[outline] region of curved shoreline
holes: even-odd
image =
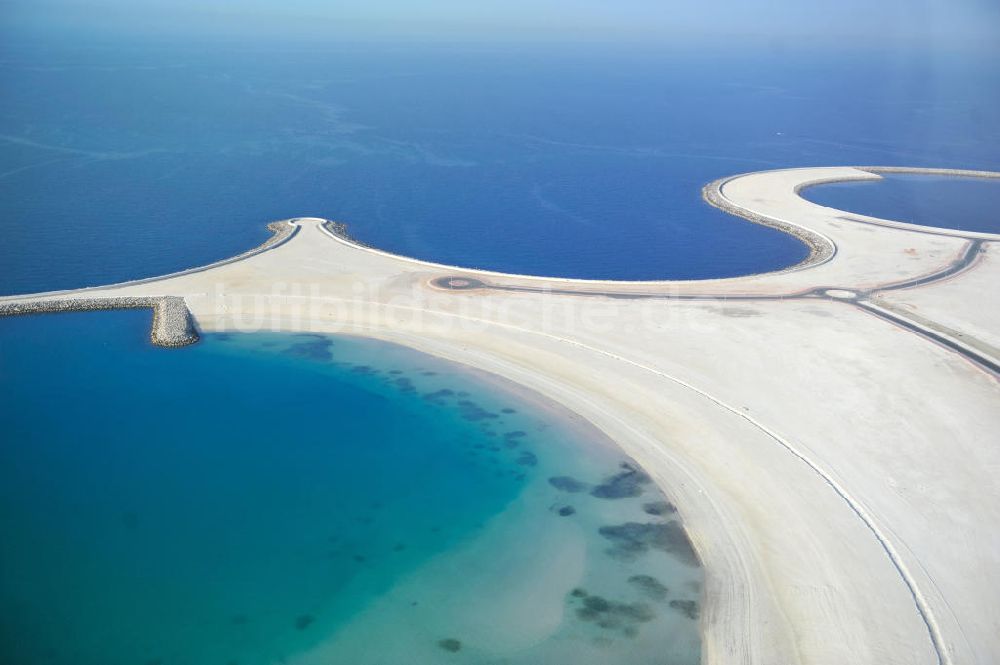
[[[202,330],[249,330],[240,318],[250,312],[258,329],[345,332],[392,340],[515,380],[561,403],[599,427],[677,497],[689,533],[706,566],[705,663],[874,662],[873,653],[895,664],[971,662],[1000,644],[981,611],[992,601],[976,594],[1000,586],[1000,572],[983,567],[979,559],[1000,519],[992,510],[1000,500],[985,474],[999,462],[992,447],[977,445],[1000,428],[998,379],[945,346],[865,310],[865,300],[914,292],[942,294],[931,313],[982,300],[989,277],[1000,275],[996,236],[982,242],[982,260],[969,253],[970,236],[939,234],[936,229],[870,222],[859,216],[809,203],[796,193],[810,183],[879,177],[851,166],[759,172],[710,183],[726,204],[767,220],[794,225],[829,241],[833,255],[797,269],[722,280],[639,282],[568,280],[476,271],[400,257],[344,239],[326,219],[298,218],[296,240],[262,258],[107,292],[108,297],[184,297]],[[973,306],[957,310],[958,320],[1000,330],[996,309]],[[616,309],[605,330],[587,322],[610,304]],[[444,290],[432,284],[465,279],[473,288]],[[291,283],[317,286],[312,292],[271,288]],[[672,314],[665,322],[643,320],[650,311]],[[971,337],[968,328],[950,323],[954,333]],[[545,318],[557,304],[568,316]],[[232,285],[231,294],[212,290],[220,282]],[[916,519],[914,505],[932,506]],[[832,634],[851,635],[851,640],[830,641]],[[472,276],[490,274],[490,284]]]
[[[614,280],[595,278],[575,278],[514,273],[439,263],[382,250],[350,235],[347,223],[322,218],[322,227],[327,235],[357,248],[384,256],[436,269],[445,269],[459,272],[521,279],[586,284],[633,285],[657,285],[731,282],[792,272],[826,263],[836,255],[837,245],[827,237],[794,223],[755,212],[733,202],[721,192],[726,183],[751,175],[795,171],[808,172],[816,167],[797,167],[789,169],[776,169],[724,177],[704,185],[701,191],[702,199],[708,204],[736,217],[781,231],[796,238],[809,249],[810,255],[800,262],[779,270],[728,277],[693,279]],[[234,256],[211,263],[161,275],[108,284],[42,292],[0,295],[0,302],[20,299],[60,295],[92,290],[104,290],[146,284],[202,272],[246,259],[284,244],[299,232],[297,221],[316,218],[296,217],[267,223],[266,228],[274,234],[258,246]],[[850,166],[845,168],[873,174],[877,178],[880,173],[890,173],[1000,179],[1000,171],[898,166]],[[926,226],[868,217],[851,211],[837,211],[861,221],[867,221],[924,233],[951,232],[962,237],[993,239],[1000,240],[1000,235]],[[826,178],[818,178],[794,187],[795,194],[811,187],[867,178],[859,175],[847,176],[840,175]]]
[[[855,212],[829,208],[833,210],[838,210],[853,221],[891,228],[898,228],[922,233],[970,239],[1000,240],[1000,234],[980,231],[973,231],[898,221],[890,219],[870,216]],[[859,171],[869,173],[880,179],[882,174],[890,174],[985,179],[1000,179],[1000,172],[994,171],[959,169],[890,166],[858,166],[853,168]],[[796,187],[795,194],[801,196],[801,192],[814,187],[845,182],[866,180],[862,178],[830,178],[812,181]],[[802,197],[806,201],[812,202]]]
[[[348,223],[331,220],[323,220],[322,229],[330,237],[358,248],[384,256],[436,269],[445,269],[463,273],[541,281],[556,281],[587,285],[609,284],[614,285],[661,285],[665,284],[710,282],[745,279],[751,277],[781,274],[813,265],[812,255],[822,253],[823,238],[815,239],[811,233],[794,225],[760,216],[760,221],[756,217],[736,212],[738,206],[729,206],[722,197],[718,196],[719,204],[715,202],[716,194],[711,201],[705,190],[739,175],[708,183],[702,190],[702,197],[705,202],[730,214],[761,225],[777,229],[796,238],[810,250],[810,255],[805,259],[784,268],[770,271],[748,273],[734,276],[684,279],[669,278],[645,280],[621,280],[597,278],[581,278],[515,273],[442,263],[387,251],[364,242],[351,235]],[[817,249],[813,249],[814,239]]]
[[[857,169],[874,173],[894,173],[935,176],[933,175],[957,177],[977,178],[1000,179],[1000,172],[985,170],[961,169],[926,167],[877,166],[856,166]]]
[[[200,273],[247,259],[280,246],[294,237],[299,229],[294,223],[299,217],[269,222],[265,227],[273,234],[259,245],[236,255],[207,264],[161,275],[100,285],[25,294],[16,294],[0,295],[0,304],[6,301],[28,298],[55,296],[60,295],[122,288],[159,282],[178,277]]]
[[[809,255],[799,263],[781,270],[770,273],[757,273],[762,275],[787,272],[812,267],[829,261],[836,253],[836,246],[829,238],[795,224],[747,210],[731,202],[722,192],[723,187],[737,176],[731,176],[716,180],[704,186],[702,190],[702,198],[708,204],[730,214],[760,225],[773,228],[799,239],[809,250]]]
[[[723,177],[707,184],[701,190],[702,199],[708,204],[736,217],[786,233],[803,243],[809,251],[809,255],[800,262],[781,269],[729,277],[689,279],[618,280],[594,278],[578,278],[512,273],[436,262],[399,254],[380,249],[357,239],[350,234],[348,224],[324,219],[323,228],[330,237],[358,248],[387,257],[424,266],[430,269],[446,269],[457,273],[535,281],[556,282],[581,285],[646,286],[729,282],[733,283],[752,278],[776,276],[820,266],[832,260],[838,251],[836,243],[827,236],[794,222],[756,212],[730,200],[723,192],[724,185],[753,173]],[[989,178],[1000,179],[1000,172],[972,170],[885,166],[857,166],[842,168],[856,170],[855,174],[818,178],[794,187],[795,194],[814,186],[855,180],[878,179],[880,173],[896,173]],[[926,233],[942,232],[948,235],[963,237],[1000,237],[995,235],[936,228],[866,217],[849,211],[838,211],[859,220]],[[807,172],[814,170],[810,167],[757,172],[761,173],[794,171]]]
[[[133,297],[49,298],[55,296],[100,291],[145,285],[178,277],[197,274],[253,257],[283,244],[294,237],[298,230],[293,219],[270,222],[266,227],[274,234],[260,245],[235,256],[202,266],[191,268],[157,277],[143,278],[107,285],[29,294],[31,298],[42,298],[46,299],[25,302],[25,296],[16,295],[0,296],[0,317],[59,312],[112,310],[149,308],[154,313],[149,338],[153,345],[168,348],[177,348],[197,343],[200,338],[192,316],[183,297],[173,296]]]

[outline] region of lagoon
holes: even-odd
[[[598,432],[552,403],[470,369],[384,342],[337,336],[275,334],[207,335],[201,344],[179,351],[156,350],[145,341],[148,313],[111,312],[0,319],[0,416],[6,436],[0,450],[0,587],[5,619],[0,625],[0,641],[6,662],[94,664],[409,662],[579,662],[698,662],[702,573],[673,507],[638,467]]]
[[[882,180],[870,181],[831,183],[805,189],[802,193],[804,198],[818,204],[872,217],[933,227],[1000,234],[1000,217],[995,213],[1000,207],[1000,179],[900,174],[886,174]]]

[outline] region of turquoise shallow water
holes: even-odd
[[[147,345],[148,314],[128,312],[0,320],[0,662],[55,665],[333,663],[696,663],[701,576],[669,505],[619,451],[567,414],[466,369],[386,344],[354,339],[271,335],[209,336],[195,348],[166,352]],[[706,207],[698,190],[714,178],[765,168],[867,163],[996,168],[998,61],[947,55],[712,47],[694,52],[593,47],[447,47],[104,41],[63,38],[43,33],[0,41],[0,213],[6,221],[0,294],[57,289],[156,275],[231,256],[263,240],[267,220],[309,214],[346,220],[359,238],[382,248],[427,259],[514,272],[626,279],[722,277],[782,268],[804,258],[806,249],[793,238]],[[881,183],[809,189],[812,200],[868,214],[959,228],[991,223],[991,205],[895,177]]]
[[[697,662],[701,570],[664,497],[620,451],[570,415],[466,368],[389,344],[354,338],[307,335],[209,335],[196,347],[169,351],[150,347],[145,339],[149,316],[139,311],[0,319],[0,530],[0,661],[28,665],[344,663],[501,662]]]
[[[879,181],[835,183],[808,188],[802,192],[804,198],[822,205],[875,217],[929,226],[1000,234],[1000,179],[948,177],[902,174],[889,174]]]

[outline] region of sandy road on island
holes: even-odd
[[[381,338],[491,371],[559,401],[603,430],[646,468],[678,506],[707,571],[702,624],[705,663],[992,663],[1000,660],[1000,622],[995,603],[1000,587],[1000,385],[997,374],[1000,343],[1000,236],[927,228],[870,218],[809,203],[797,192],[819,182],[878,178],[887,169],[836,167],[769,171],[723,179],[706,187],[706,200],[737,215],[797,234],[813,249],[808,261],[784,271],[721,280],[629,282],[556,279],[469,270],[401,257],[357,245],[318,218],[290,219],[279,243],[238,260],[158,279],[70,292],[2,298],[4,304],[95,298],[182,296],[201,331],[283,330],[356,334]]]

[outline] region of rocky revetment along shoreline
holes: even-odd
[[[370,245],[359,240],[350,235],[348,231],[348,227],[346,223],[329,220],[322,222],[322,227],[334,235],[344,240],[361,247],[376,249]]]
[[[154,311],[150,335],[151,342],[155,345],[163,347],[182,347],[195,343],[200,339],[189,311],[182,297],[172,296],[155,297],[64,298],[22,302],[0,303],[0,316],[8,316],[60,312],[150,308]]]
[[[200,339],[191,314],[183,298],[178,296],[158,296],[140,297],[126,296],[104,297],[67,297],[74,291],[63,291],[24,296],[10,296],[6,299],[0,299],[0,316],[9,316],[61,312],[151,308],[154,314],[149,340],[155,345],[168,348],[181,347],[196,343]],[[161,276],[132,280],[111,286],[118,287],[133,287],[202,272],[240,261],[281,245],[294,236],[299,228],[288,219],[269,223],[266,228],[274,234],[260,245],[236,256],[204,266],[189,269]],[[110,287],[100,287],[93,292],[99,292]],[[27,300],[21,298],[34,298],[39,299]]]
[[[797,238],[809,248],[809,255],[798,264],[777,272],[785,272],[823,263],[831,258],[835,252],[835,248],[831,242],[819,234],[799,226],[771,217],[755,213],[731,202],[722,193],[722,188],[731,178],[723,178],[705,185],[702,191],[702,197],[705,202],[728,213],[755,223],[775,228]]]

